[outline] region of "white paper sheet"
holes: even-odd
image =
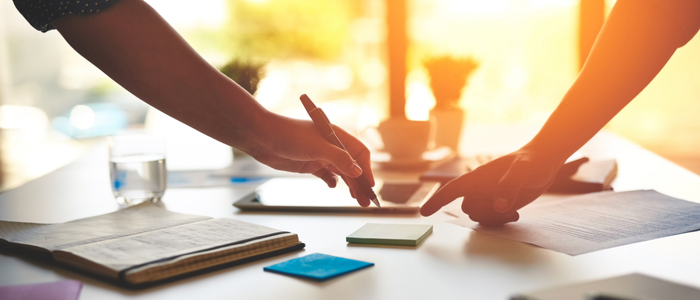
[[[652,190],[640,190],[625,192],[602,192],[570,197],[539,204],[535,203],[521,210],[520,220],[500,227],[484,227],[470,220],[465,214],[449,222],[479,231],[535,245],[571,255],[577,255],[618,246],[684,233],[700,229],[700,204],[670,197]]]

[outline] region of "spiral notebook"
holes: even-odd
[[[150,203],[144,203],[139,205],[108,214],[59,224],[41,224],[0,221],[0,244],[7,244],[49,253],[57,262],[95,274],[128,286],[136,286],[155,283],[170,278],[223,265],[253,260],[304,248],[296,234],[228,218],[214,218],[176,213]]]

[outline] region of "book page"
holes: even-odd
[[[40,224],[0,221],[0,237],[8,242],[35,246],[47,249],[51,251],[94,242],[102,241],[124,236],[210,219],[210,217],[182,214],[169,211],[162,207],[149,203],[144,203],[112,213],[73,221],[60,224]]]
[[[449,222],[479,231],[535,245],[571,255],[576,255],[609,248],[684,233],[700,229],[700,204],[670,197],[652,190],[640,190],[625,192],[600,192],[565,198],[540,204],[534,203],[520,211],[520,220],[500,227],[484,227],[470,220],[467,215]]]
[[[237,220],[225,218],[219,218],[167,228],[89,244],[75,246],[60,250],[64,252],[68,252],[112,269],[118,271],[143,264],[150,263],[216,247],[236,244],[259,239],[268,236],[281,234],[286,232]]]

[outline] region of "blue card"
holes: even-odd
[[[322,281],[374,265],[374,263],[365,262],[361,261],[343,258],[319,253],[315,253],[302,257],[293,259],[264,268],[264,270],[284,274],[304,277],[320,281]]]

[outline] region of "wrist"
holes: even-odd
[[[219,118],[219,130],[222,134],[218,140],[249,154],[251,153],[246,149],[257,148],[256,144],[258,144],[261,137],[267,136],[267,127],[271,127],[270,120],[275,114],[269,111],[259,104],[255,98],[231,80],[223,75],[218,78],[222,79],[217,94],[222,96],[220,98],[220,103],[224,103],[221,110],[215,113]]]
[[[259,149],[265,147],[265,139],[273,136],[272,130],[275,126],[277,115],[260,106],[251,108],[242,113],[243,116],[238,120],[236,120],[238,124],[229,136],[228,144],[244,152],[251,155]]]
[[[571,152],[561,148],[553,147],[548,144],[544,143],[538,143],[534,139],[528,143],[515,152],[521,154],[531,157],[536,161],[545,162],[559,166],[563,165],[566,161],[575,151]]]

